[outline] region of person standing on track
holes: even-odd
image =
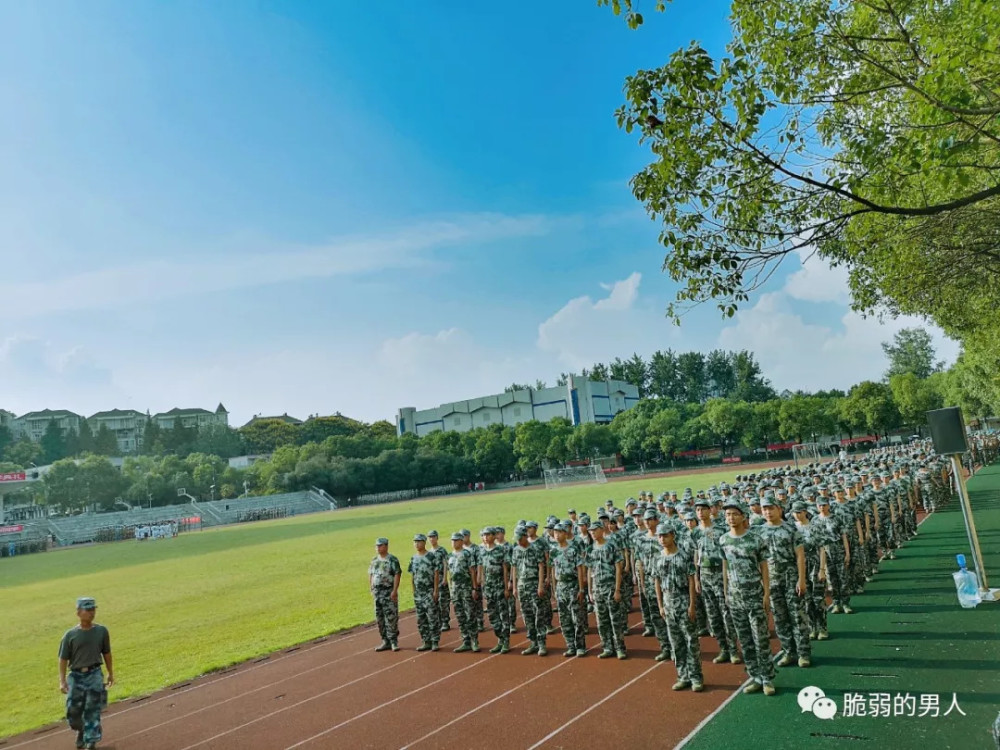
[[[427,535],[431,547],[429,554],[433,555],[439,573],[439,596],[437,601],[438,615],[438,620],[441,632],[450,630],[451,606],[451,597],[446,574],[447,570],[448,551],[439,544],[439,536],[437,530],[430,530]]]
[[[547,655],[546,641],[547,635],[541,601],[547,594],[544,583],[547,568],[545,552],[539,543],[530,543],[527,528],[518,526],[515,530],[516,543],[512,555],[512,569],[514,573],[514,583],[529,641],[529,647],[522,651],[522,655],[538,655],[543,656]]]
[[[587,614],[583,591],[583,582],[585,578],[584,551],[580,546],[570,543],[569,539],[572,529],[572,522],[564,521],[556,526],[556,545],[549,554],[552,565],[552,584],[556,594],[559,613],[559,619],[567,649],[564,656],[569,657],[576,656],[581,657],[586,654],[585,640],[587,624]]]
[[[749,693],[763,691],[766,696],[774,695],[776,691],[773,682],[775,670],[771,657],[766,607],[768,603],[769,579],[766,555],[768,546],[758,533],[750,531],[746,523],[747,512],[740,501],[730,498],[723,505],[730,531],[721,537],[720,546],[723,556],[723,582],[737,636],[742,646],[746,669],[752,681],[742,692]]]
[[[374,650],[380,652],[388,650],[398,651],[398,589],[402,572],[398,558],[388,553],[389,539],[380,536],[375,542],[377,553],[369,565],[369,582],[374,601],[376,621],[383,642]]]
[[[423,534],[415,534],[414,542],[416,552],[412,557],[407,570],[412,576],[413,593],[416,613],[417,627],[422,639],[422,644],[416,651],[437,651],[441,632],[439,623],[437,606],[441,582],[437,564],[436,555],[432,556],[426,549],[427,537]]]
[[[605,540],[605,526],[599,522],[593,529],[594,541],[590,548],[587,563],[589,569],[590,589],[595,608],[599,634],[601,639],[603,649],[597,658],[608,658],[616,655],[620,659],[625,660],[627,656],[624,633],[618,613],[622,598],[621,588],[623,576],[623,557],[621,549],[614,542]]]
[[[61,692],[66,695],[66,717],[70,727],[77,731],[76,747],[93,749],[102,738],[101,711],[107,704],[107,689],[115,683],[109,631],[105,626],[95,623],[96,603],[92,597],[77,598],[76,611],[79,623],[64,634],[59,647],[59,683]],[[102,662],[107,669],[107,683],[103,681]]]
[[[475,618],[474,608],[477,595],[475,588],[475,562],[470,551],[464,545],[465,535],[460,531],[452,534],[453,551],[448,558],[448,571],[451,587],[451,595],[460,632],[463,640],[460,646],[454,649],[455,653],[478,652],[478,624]]]
[[[516,598],[513,586],[512,559],[513,545],[505,539],[505,527],[501,526],[495,526],[495,539],[498,546],[502,547],[505,551],[505,558],[508,568],[508,595],[506,599],[506,603],[508,607],[508,614],[507,621],[509,630],[508,633],[512,634],[516,632],[516,617],[517,613],[516,604]],[[509,637],[507,640],[509,645]]]
[[[656,531],[662,549],[652,565],[658,608],[661,616],[667,623],[678,679],[672,687],[676,692],[691,686],[692,692],[700,692],[704,690],[699,638],[697,633],[695,595],[695,570],[693,552],[689,547],[679,547],[675,540],[675,526],[661,522]]]
[[[510,568],[506,548],[496,543],[496,528],[487,526],[482,533],[484,541],[482,548],[483,578],[483,591],[490,623],[497,638],[497,645],[489,651],[494,654],[509,652],[510,629],[508,600],[510,595]]]
[[[656,531],[659,524],[659,514],[652,506],[645,511],[643,519],[647,529],[646,535],[637,539],[635,546],[635,561],[639,580],[640,596],[646,599],[650,610],[646,622],[649,635],[656,635],[660,648],[660,652],[655,658],[656,662],[670,659],[672,654],[667,624],[659,610],[656,592],[656,579],[654,564],[662,551]],[[648,636],[645,629],[643,635]]]

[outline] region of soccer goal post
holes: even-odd
[[[820,445],[814,442],[812,443],[795,444],[792,449],[796,469],[800,468],[800,464],[805,465],[812,463],[817,463],[821,461],[822,457]]]
[[[543,473],[546,489],[551,489],[568,484],[589,483],[607,483],[607,478],[600,464],[552,469],[545,469]]]

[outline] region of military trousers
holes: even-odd
[[[527,637],[531,643],[540,646],[546,643],[548,625],[544,619],[546,615],[542,605],[548,598],[547,592],[541,598],[538,594],[538,582],[525,581],[522,585],[518,585],[518,597],[522,615],[527,632]]]
[[[510,633],[509,606],[508,601],[504,596],[504,588],[502,579],[499,583],[487,581],[483,591],[486,602],[486,610],[490,625],[499,641],[503,642],[509,639]]]
[[[431,645],[438,644],[440,637],[440,626],[438,603],[434,599],[432,590],[430,591],[414,591],[414,599],[417,628],[423,642]]]
[[[623,603],[614,601],[614,590],[613,585],[606,588],[596,584],[594,588],[595,610],[599,635],[604,649],[617,652],[625,652],[625,630],[621,613],[624,608]],[[627,619],[627,610],[624,611]]]
[[[451,597],[459,629],[463,642],[471,642],[478,639],[478,624],[475,618],[473,592],[471,586],[458,586],[451,584]]]
[[[711,635],[717,640],[721,653],[735,654],[736,650],[735,633],[731,614],[725,598],[721,566],[713,567],[703,567],[699,570],[699,577],[701,588],[701,597],[704,602]]]
[[[375,616],[381,638],[391,643],[398,639],[398,602],[391,599],[392,587],[381,587],[373,590]]]
[[[728,601],[737,637],[741,643],[746,670],[750,677],[760,683],[768,682],[774,679],[775,669],[771,656],[768,623],[763,604],[763,584],[759,582],[744,585],[745,590],[736,590],[731,585],[728,590]]]
[[[101,712],[107,702],[107,694],[104,686],[102,669],[96,669],[87,673],[71,672],[67,675],[68,692],[66,698],[66,718],[70,728],[76,730],[78,744],[97,743],[102,739]]]
[[[686,596],[671,597],[667,596],[664,602],[667,625],[673,654],[673,658],[679,680],[691,682],[703,682],[700,645],[697,623],[690,620],[688,616],[689,600]]]
[[[579,585],[557,583],[556,588],[556,596],[562,633],[568,650],[586,650],[585,640],[587,625],[587,615],[586,602],[580,594]]]
[[[811,647],[809,635],[809,627],[804,596],[800,597],[796,592],[798,577],[797,568],[790,565],[779,566],[775,565],[770,569],[770,598],[775,628],[782,650],[788,656],[811,657]]]

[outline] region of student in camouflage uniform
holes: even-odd
[[[864,586],[864,573],[866,566],[863,553],[861,553],[862,525],[859,519],[856,504],[848,501],[846,490],[843,486],[838,485],[834,486],[834,500],[831,504],[831,512],[840,516],[848,538],[847,548],[852,552],[848,558],[845,554],[845,584],[850,594],[860,593]]]
[[[872,497],[877,511],[876,522],[876,530],[878,537],[878,545],[884,558],[891,559],[895,558],[894,550],[897,545],[895,535],[895,511],[889,495],[882,485],[882,478],[874,474],[871,479],[872,491]]]
[[[742,646],[746,669],[753,681],[743,689],[745,694],[764,690],[765,695],[774,695],[776,691],[773,684],[775,669],[771,657],[766,610],[769,586],[766,544],[757,533],[750,532],[745,524],[747,512],[739,501],[730,499],[723,505],[730,531],[721,538],[720,545],[723,556],[723,576],[726,598],[731,611],[736,632]]]
[[[552,576],[552,584],[556,593],[561,629],[567,648],[564,657],[581,656],[586,654],[585,640],[587,624],[587,613],[584,601],[583,587],[586,571],[583,547],[569,542],[572,527],[567,521],[556,526],[556,545],[550,553]]]
[[[605,539],[605,527],[598,523],[593,530],[594,541],[590,549],[587,562],[591,595],[595,607],[598,629],[603,648],[598,658],[608,658],[616,655],[620,659],[627,659],[627,652],[624,639],[625,633],[617,613],[622,599],[621,586],[623,575],[623,563],[621,550],[616,544]]]
[[[683,522],[685,536],[684,545],[694,557],[696,551],[696,542],[695,538],[699,523],[696,513],[693,509],[685,509],[680,515]],[[711,635],[708,622],[707,610],[704,599],[698,586],[697,575],[696,576],[695,602],[696,610],[696,630],[699,637]]]
[[[465,535],[461,531],[451,534],[453,550],[448,559],[448,573],[451,589],[451,595],[460,632],[463,640],[461,645],[453,651],[460,653],[471,651],[479,652],[478,629],[474,610],[477,594],[474,587],[474,561],[469,551],[464,544]]]
[[[633,570],[635,582],[635,587],[637,591],[642,619],[643,637],[655,636],[655,630],[652,619],[652,606],[640,576],[640,569],[647,537],[647,530],[644,519],[645,510],[637,507],[631,512],[634,520],[633,541]],[[655,508],[651,508],[654,514],[658,517]]]
[[[510,596],[510,567],[506,548],[496,543],[496,531],[494,527],[488,527],[483,530],[484,543],[482,549],[483,573],[483,593],[490,622],[498,641],[495,647],[489,653],[507,653],[509,649],[510,629],[508,600]]]
[[[434,556],[439,575],[439,596],[437,601],[438,613],[438,621],[442,632],[450,630],[451,606],[450,589],[446,577],[448,554],[448,550],[443,546],[439,544],[439,536],[437,530],[430,530],[427,535],[431,546],[429,554]]]
[[[591,520],[588,514],[584,513],[579,516],[578,526],[577,528],[578,534],[574,539],[575,543],[579,546],[583,554],[583,559],[586,560],[593,542],[593,538],[590,532]],[[593,604],[591,600],[589,589],[589,582],[585,575],[583,591],[585,601],[588,613],[593,611]],[[589,634],[589,623],[587,630]]]
[[[821,497],[816,500],[819,513],[811,522],[823,528],[824,546],[827,562],[827,570],[833,603],[832,612],[836,614],[841,613],[851,614],[853,610],[850,606],[850,596],[847,577],[847,568],[850,551],[850,544],[843,519],[833,514],[828,498]]]
[[[374,601],[376,622],[383,642],[374,650],[378,652],[389,650],[398,651],[398,589],[402,572],[399,560],[388,552],[389,540],[382,536],[375,541],[377,553],[369,565],[369,582]]]
[[[508,613],[507,621],[510,635],[516,632],[516,619],[517,615],[516,602],[516,598],[513,587],[513,575],[511,572],[513,545],[505,539],[505,527],[501,526],[495,526],[495,537],[497,545],[503,547],[505,551],[505,557],[508,568],[508,595],[507,599]]]
[[[464,546],[470,556],[473,567],[473,590],[478,594],[473,603],[473,613],[477,633],[485,631],[484,618],[484,605],[482,589],[483,570],[482,553],[482,546],[471,543],[471,531],[467,529],[462,529]]]
[[[413,537],[416,553],[412,556],[407,570],[412,576],[413,593],[418,631],[423,643],[416,651],[437,651],[441,632],[437,607],[441,582],[436,557],[426,550],[427,536],[418,533]]]
[[[544,581],[546,570],[545,552],[540,544],[529,541],[527,528],[518,526],[515,530],[516,543],[512,555],[512,569],[514,573],[514,582],[529,641],[529,647],[522,651],[523,655],[547,655],[546,640],[547,634],[539,601],[546,596]]]
[[[655,509],[650,508],[645,511],[643,518],[648,533],[637,540],[635,545],[636,563],[640,584],[640,595],[645,597],[651,604],[649,617],[646,621],[650,629],[650,634],[656,636],[660,647],[660,653],[654,658],[658,661],[664,661],[671,658],[671,644],[667,624],[660,611],[656,591],[656,577],[654,565],[663,550],[656,532],[659,522],[659,515]]]
[[[723,559],[719,542],[724,532],[720,532],[712,522],[710,505],[708,500],[701,500],[695,503],[695,509],[700,525],[692,532],[697,572],[696,587],[705,603],[711,634],[719,643],[720,653],[713,659],[713,663],[730,662],[734,664],[741,663],[736,646],[736,636],[731,615],[724,594],[722,571]]]
[[[102,738],[101,712],[107,703],[107,689],[115,683],[109,631],[105,626],[95,623],[96,603],[92,597],[79,597],[76,603],[76,613],[80,623],[64,633],[59,648],[59,682],[61,692],[66,695],[66,716],[69,726],[77,732],[76,748],[95,748]],[[103,681],[102,662],[107,669],[107,683]]]
[[[802,537],[806,560],[806,570],[808,590],[806,596],[806,612],[810,626],[810,639],[825,640],[829,637],[828,633],[825,591],[826,587],[826,559],[824,527],[810,522],[807,503],[796,500],[791,509],[799,531]]]
[[[693,557],[689,549],[678,547],[675,541],[675,531],[673,526],[663,523],[656,528],[662,551],[653,565],[658,606],[661,615],[667,623],[678,679],[671,689],[678,691],[690,687],[695,693],[704,690],[700,646],[696,629],[695,594],[695,570]]]
[[[553,592],[549,590],[548,558],[551,547],[550,539],[544,534],[538,535],[538,523],[530,520],[526,526],[530,543],[537,548],[545,563],[546,567],[545,576],[540,580],[544,588],[544,593],[540,595],[537,605],[543,627],[542,632],[547,635],[556,632],[552,625],[554,616],[551,597]]]
[[[758,533],[767,546],[767,559],[769,572],[770,598],[775,628],[783,653],[777,666],[789,666],[797,660],[800,667],[809,667],[811,663],[811,646],[804,598],[807,591],[805,550],[802,537],[795,525],[782,520],[781,507],[773,500],[765,498],[761,505],[767,522],[758,528]]]

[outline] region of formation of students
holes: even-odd
[[[548,637],[562,631],[566,657],[585,657],[589,612],[594,612],[600,644],[599,658],[627,659],[628,612],[637,604],[642,615],[642,635],[658,640],[658,661],[673,660],[678,674],[674,689],[704,690],[700,637],[712,636],[720,648],[713,662],[743,664],[751,680],[743,691],[774,695],[775,667],[811,667],[812,641],[829,639],[828,614],[852,614],[851,599],[917,530],[917,511],[932,512],[951,498],[951,463],[922,442],[902,447],[877,449],[859,460],[766,470],[698,491],[643,493],[617,508],[610,498],[593,517],[570,508],[564,521],[551,515],[540,530],[537,521],[518,520],[509,542],[504,526],[488,526],[480,532],[481,544],[474,544],[468,528],[450,534],[450,550],[441,544],[436,529],[413,536],[415,551],[409,564],[422,651],[436,651],[454,613],[463,640],[455,652],[480,652],[478,637],[487,619],[498,641],[489,653],[508,653],[519,609],[529,643],[521,655],[548,655]],[[388,552],[388,538],[380,537],[368,572],[382,644],[375,651],[398,651],[398,591],[403,571],[397,558]],[[775,664],[769,641],[768,609],[782,650]],[[984,458],[996,458],[996,440],[978,444]]]

